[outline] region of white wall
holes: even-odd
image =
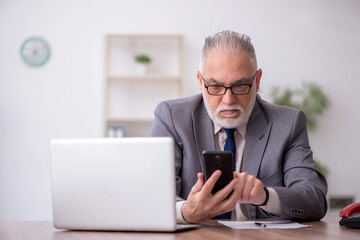
[[[0,0],[0,220],[48,220],[52,218],[51,207],[49,161],[49,139],[61,137],[101,137],[102,91],[102,36],[107,33],[178,33],[186,35],[186,71],[188,95],[199,92],[195,76],[202,44],[205,37],[221,30],[230,29],[246,33],[251,36],[257,52],[259,65],[264,72],[261,84],[263,98],[268,99],[269,90],[273,85],[298,86],[302,80],[310,80],[321,84],[331,100],[331,106],[320,119],[321,125],[316,133],[311,135],[311,141],[316,157],[330,167],[329,185],[330,195],[355,195],[360,202],[360,191],[357,185],[360,181],[358,151],[360,142],[357,138],[360,134],[360,109],[357,104],[360,100],[359,90],[360,36],[360,2],[356,0],[275,0],[222,1],[208,0],[195,1],[99,0],[58,1],[38,0]],[[38,69],[28,67],[21,60],[19,50],[24,38],[38,34],[48,40],[52,50],[50,61]]]

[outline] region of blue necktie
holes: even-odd
[[[235,171],[235,167],[236,151],[236,147],[234,135],[234,129],[230,129],[224,128],[224,129],[226,133],[227,137],[224,148],[224,151],[228,151],[232,152],[233,156],[233,171]]]
[[[233,169],[235,172],[236,147],[234,135],[234,129],[230,129],[224,128],[224,129],[226,133],[227,137],[224,148],[224,151],[228,151],[232,152],[233,156]],[[231,212],[227,212],[225,213],[224,213],[213,218],[216,219],[231,219]]]

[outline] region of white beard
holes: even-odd
[[[206,93],[202,93],[203,97],[206,108],[209,116],[214,123],[224,128],[236,128],[248,122],[248,120],[252,112],[253,107],[255,103],[256,97],[256,92],[250,92],[251,96],[251,97],[250,101],[248,105],[245,109],[241,106],[236,104],[228,106],[228,105],[219,106],[215,111],[215,112],[211,110],[209,103],[208,105],[207,95]],[[221,118],[220,116],[220,112],[224,110],[239,110],[240,112],[240,116],[236,118],[230,117],[226,119]]]

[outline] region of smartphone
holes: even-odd
[[[205,182],[212,174],[212,173],[218,169],[221,170],[222,173],[220,177],[212,190],[212,194],[214,194],[218,191],[225,187],[229,183],[230,183],[233,178],[233,156],[232,152],[228,151],[204,151],[202,154],[202,162],[204,178]],[[232,194],[230,193],[228,197]]]

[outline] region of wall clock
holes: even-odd
[[[46,63],[49,58],[50,54],[50,50],[49,46],[46,41],[42,38],[38,37],[30,37],[25,40],[22,45],[20,50],[21,56],[24,62],[28,65],[33,67],[37,67],[41,66]]]

